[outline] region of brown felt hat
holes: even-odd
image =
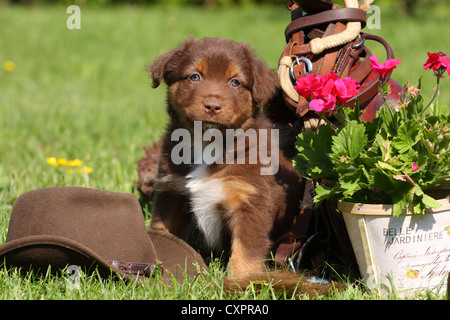
[[[111,269],[126,279],[135,278],[136,273],[140,278],[151,277],[155,270],[162,270],[164,276],[167,280],[172,273],[178,281],[184,280],[184,274],[193,276],[206,267],[200,255],[184,241],[173,235],[165,232],[146,229],[143,215],[138,200],[133,194],[119,193],[79,187],[56,187],[30,191],[20,195],[14,204],[10,220],[6,243],[0,246],[0,265],[4,260],[7,267],[20,267],[24,270],[40,270],[45,272],[50,265],[52,270],[63,269],[67,266],[74,265],[88,271],[97,266],[101,274],[111,274]]]

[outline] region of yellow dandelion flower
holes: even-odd
[[[58,164],[58,166],[66,166],[68,161],[66,160],[68,159],[62,158],[58,158],[57,162]]]
[[[85,166],[81,168],[77,168],[77,173],[82,174],[80,173],[85,173],[89,174],[94,170],[91,167]]]
[[[67,166],[70,167],[78,167],[82,165],[83,163],[83,161],[78,159],[74,159],[76,160],[71,160],[67,162]]]
[[[14,62],[8,60],[3,63],[3,69],[8,72],[10,72],[14,71],[14,70],[16,66]]]
[[[48,164],[57,168],[62,166],[67,168],[67,172],[68,174],[72,174],[76,173],[80,174],[85,173],[90,174],[94,170],[90,167],[86,166],[81,166],[83,165],[83,161],[79,159],[69,160],[65,159],[67,158],[61,158],[49,157],[46,159]]]
[[[54,166],[58,166],[58,165],[57,161],[55,157],[48,157],[46,160],[49,165]]]

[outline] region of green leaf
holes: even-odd
[[[419,157],[418,153],[414,149],[410,148],[412,149],[408,149],[405,153],[401,154],[398,155],[398,160],[403,161],[401,162],[408,163],[417,162]]]
[[[343,107],[345,108],[339,108],[336,114],[335,115],[336,119],[342,124],[345,125],[349,122],[353,120],[357,121],[359,123],[361,122],[360,117],[361,119],[362,112],[360,108],[359,107],[359,103],[360,102],[356,101],[354,107],[352,108]]]
[[[334,135],[334,131],[328,126],[321,126],[317,134],[310,130],[306,130],[298,135],[295,145],[299,153],[294,159],[294,167],[301,175],[316,178],[329,178],[335,176],[333,164],[327,155],[331,152],[331,136]]]
[[[356,159],[365,148],[366,146],[367,138],[365,134],[365,128],[363,124],[353,120],[336,135],[332,137],[333,142],[332,149],[332,153],[331,157],[335,162],[342,157],[348,158],[353,160]]]
[[[414,187],[414,195],[415,193],[413,208],[414,213],[419,214],[423,214],[426,209],[431,208],[438,208],[441,206],[440,203],[431,197],[425,194],[419,186]]]
[[[428,209],[429,208],[438,208],[442,205],[440,203],[431,197],[425,194],[423,194],[422,197],[422,201]]]
[[[424,210],[422,202],[415,202],[413,205],[413,212],[416,214],[421,214],[423,211]]]
[[[324,200],[332,198],[335,195],[338,188],[337,186],[331,187],[323,185],[319,185],[315,188],[315,192],[316,194],[313,200],[315,204],[318,204]]]
[[[396,217],[400,216],[407,207],[409,203],[407,199],[405,198],[403,198],[393,204],[393,216]]]
[[[393,137],[397,135],[397,128],[398,126],[396,118],[394,112],[393,112],[391,107],[384,105],[383,105],[377,113],[377,118],[382,119],[382,126],[384,130],[389,136]]]
[[[414,185],[408,181],[396,180],[390,175],[381,170],[373,171],[373,187],[379,188],[383,190],[386,195],[388,195],[392,202],[394,212],[392,213],[396,216],[402,213],[403,210],[411,203],[412,195],[414,189]]]
[[[401,169],[396,168],[389,164],[381,161],[379,161],[378,160],[377,165],[384,169],[386,169],[394,173],[399,173]]]
[[[378,118],[376,118],[371,121],[373,122],[364,122],[365,127],[366,131],[366,136],[367,136],[369,141],[373,141],[377,135],[381,127],[381,123],[382,119]]]
[[[450,132],[447,132],[442,135],[442,139],[439,142],[439,149],[443,151],[448,150],[450,149]]]
[[[306,130],[300,133],[297,138],[296,143],[296,147],[299,152],[302,153],[305,151],[312,153],[312,152],[321,153],[329,153],[331,150],[331,137],[335,134],[333,130],[329,126],[324,125],[320,126],[317,134],[310,130]]]
[[[387,159],[391,158],[389,145],[387,145],[387,141],[379,134],[377,134],[368,153],[372,158],[375,157],[380,157],[381,155],[381,159]]]
[[[395,148],[401,153],[404,153],[411,149],[420,139],[419,133],[420,129],[420,125],[417,121],[409,120],[400,125],[397,135],[393,139]]]
[[[411,103],[413,103],[416,109],[418,114],[419,114],[423,111],[424,107],[424,103],[422,95],[419,94],[411,99]],[[419,82],[419,84],[418,88],[420,89],[421,84]]]
[[[418,196],[423,196],[424,194],[423,190],[418,186],[417,185],[414,189],[414,194]]]
[[[392,189],[391,194],[394,206],[393,209],[393,215],[396,216],[400,215],[408,206],[411,203],[414,186],[408,182],[402,182],[398,184],[397,188]]]
[[[340,178],[340,185],[343,190],[343,196],[346,197],[350,197],[356,192],[360,190],[361,190],[362,184],[361,180],[364,178],[364,174],[361,169],[357,170],[344,176]]]

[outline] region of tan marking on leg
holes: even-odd
[[[228,269],[229,276],[236,277],[253,273],[260,272],[264,271],[264,261],[255,259],[251,257],[247,252],[246,254],[245,248],[240,240],[241,239],[234,239],[232,245],[232,254],[229,262]]]
[[[249,204],[251,203],[250,199],[252,195],[257,195],[258,193],[257,189],[252,185],[244,181],[237,177],[229,176],[223,178],[223,191],[225,195],[224,199],[222,202],[222,206],[227,210],[233,211],[236,210],[244,204]]]

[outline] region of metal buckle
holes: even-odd
[[[297,269],[299,269],[302,264],[304,256],[305,251],[309,251],[308,250],[312,243],[322,236],[323,236],[323,232],[316,232],[307,239],[300,250],[297,256],[297,257],[288,258],[288,264],[290,268],[291,268],[295,273]]]
[[[290,68],[290,73],[291,79],[295,85],[296,81],[296,79],[294,73],[294,68],[295,64],[300,65],[300,62],[304,62],[305,64],[305,74],[308,74],[312,73],[313,68],[312,63],[308,58],[302,57],[296,57],[292,64]]]
[[[352,49],[357,49],[361,47],[364,43],[366,39],[361,37],[360,36],[360,40],[359,43],[352,45]]]

